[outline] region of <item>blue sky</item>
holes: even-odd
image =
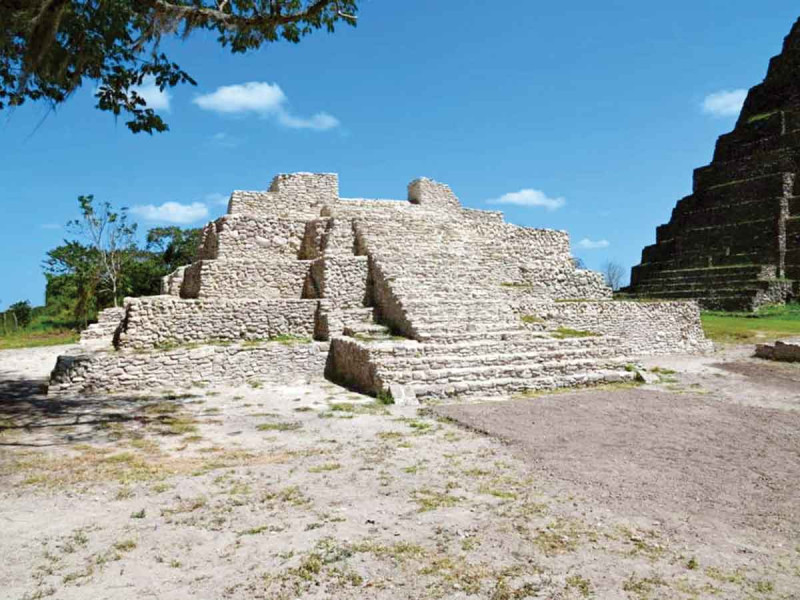
[[[733,127],[742,91],[760,81],[798,14],[795,2],[775,0],[768,2],[699,0],[652,4],[634,0],[542,2],[514,0],[496,4],[477,0],[364,0],[357,28],[314,34],[296,45],[278,43],[246,56],[228,54],[202,34],[164,47],[198,82],[154,99],[172,129],[167,134],[133,136],[120,121],[93,109],[92,86],[88,85],[54,113],[33,104],[0,115],[2,227],[0,242],[0,308],[20,299],[43,302],[42,258],[65,237],[64,223],[78,216],[76,197],[86,193],[133,210],[142,230],[177,219],[197,225],[224,212],[222,201],[234,189],[265,189],[275,173],[297,171],[339,172],[341,196],[403,198],[408,181],[425,175],[450,184],[466,207],[505,210],[507,220],[520,225],[565,229],[572,235],[573,253],[598,269],[607,258],[632,267],[680,197],[690,193],[692,169],[710,162],[715,138]]]

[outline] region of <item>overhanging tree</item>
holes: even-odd
[[[135,89],[149,78],[162,90],[184,83],[195,84],[195,80],[159,50],[163,37],[174,36],[184,39],[197,30],[214,31],[219,44],[234,53],[242,53],[282,39],[294,43],[315,30],[324,28],[331,33],[339,22],[356,25],[357,0],[0,0],[0,109],[21,105],[27,100],[44,101],[54,106],[63,102],[88,79],[96,85],[97,109],[129,117],[126,124],[132,132],[161,132],[169,128]]]

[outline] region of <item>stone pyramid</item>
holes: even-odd
[[[656,243],[643,249],[641,264],[633,268],[628,293],[640,297],[696,299],[704,308],[728,310],[753,310],[764,304],[784,302],[800,294],[800,24],[798,20],[785,40],[781,54],[772,58],[765,81],[750,89],[734,130],[718,139],[712,163],[694,171],[693,193],[678,202],[668,223],[656,229]]]
[[[226,215],[206,226],[194,263],[165,277],[161,296],[125,299],[124,307],[103,312],[98,323],[85,332],[81,351],[60,357],[51,379],[51,391],[65,394],[166,389],[221,383],[239,385],[322,377],[373,395],[390,392],[396,397],[493,396],[516,392],[630,379],[629,355],[708,350],[699,322],[698,306],[689,302],[640,303],[614,301],[600,274],[575,267],[566,232],[506,224],[501,213],[464,208],[449,186],[425,178],[410,182],[406,201],[340,197],[336,174],[295,173],[276,176],[267,192],[233,192]]]

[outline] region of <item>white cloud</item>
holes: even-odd
[[[176,202],[165,202],[159,206],[153,205],[139,205],[131,207],[131,212],[148,221],[161,222],[179,224],[189,224],[207,218],[209,213],[207,206],[204,203],[196,202],[189,204],[183,204]]]
[[[278,121],[283,125],[290,128],[305,129],[311,129],[321,131],[328,130],[339,126],[340,122],[336,118],[329,114],[324,112],[318,113],[307,119],[303,118],[295,117],[285,112],[281,112],[278,116]]]
[[[153,77],[147,77],[141,86],[133,88],[147,103],[147,108],[151,108],[155,110],[162,110],[169,111],[171,96],[166,90],[160,90]]]
[[[596,240],[592,240],[588,238],[583,238],[578,242],[577,246],[583,249],[587,249],[587,250],[608,248],[610,246],[610,242],[606,239]]]
[[[552,198],[548,197],[544,192],[534,189],[523,189],[517,192],[507,193],[497,198],[493,199],[487,200],[487,204],[499,204],[532,207],[543,207],[551,211],[556,210],[562,207],[566,204],[566,200],[562,197]]]
[[[702,109],[704,113],[717,117],[721,117],[738,116],[740,112],[747,95],[747,90],[743,89],[739,89],[731,91],[725,90],[710,94],[705,98],[702,105]]]
[[[253,113],[269,118],[274,118],[280,125],[295,129],[311,129],[319,131],[325,131],[339,126],[340,122],[333,116],[325,112],[320,112],[308,118],[300,117],[291,114],[288,109],[288,99],[278,84],[272,84],[265,82],[248,82],[246,83],[219,87],[214,92],[197,97],[192,101],[202,109],[224,114],[242,114]]]
[[[286,96],[278,85],[264,82],[248,82],[248,83],[226,86],[222,86],[212,93],[200,96],[193,100],[201,109],[217,112],[233,114],[250,112],[263,113],[269,113],[277,111],[287,100]]]

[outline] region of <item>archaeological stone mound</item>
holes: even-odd
[[[165,277],[160,296],[125,299],[124,308],[104,310],[97,323],[84,332],[79,351],[60,357],[51,377],[50,392],[64,394],[169,389],[214,383],[240,385],[323,377],[369,394],[390,394],[408,401],[453,396],[483,396],[632,379],[629,356],[675,352],[702,352],[711,348],[700,327],[698,304],[691,302],[616,302],[600,274],[575,268],[566,232],[522,227],[506,223],[501,213],[464,208],[448,186],[423,178],[409,184],[407,201],[339,198],[337,175],[297,173],[276,176],[267,192],[233,192],[226,215],[205,227],[194,263]]]
[[[641,264],[633,268],[630,287],[625,291],[635,296],[672,299],[695,298],[704,308],[727,310],[754,310],[765,304],[785,302],[800,295],[800,23],[799,19],[785,39],[781,54],[771,59],[765,81],[750,89],[734,130],[718,138],[712,164],[695,170],[692,194],[678,202],[668,223],[656,228],[656,243],[643,249]]]

